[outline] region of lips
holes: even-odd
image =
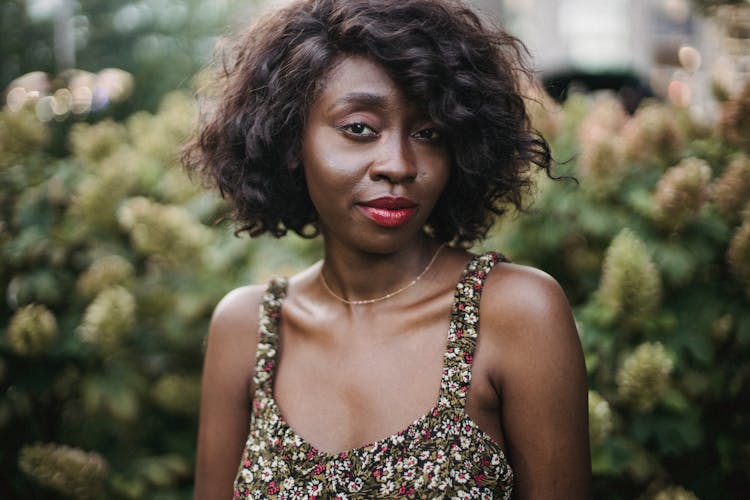
[[[397,227],[406,224],[416,210],[417,204],[409,199],[401,197],[382,197],[361,203],[358,205],[363,212],[370,220],[383,227]]]

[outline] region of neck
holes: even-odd
[[[330,294],[337,297],[341,301],[377,301],[389,299],[394,292],[400,293],[402,288],[407,287],[425,271],[441,246],[439,242],[424,236],[412,244],[393,252],[380,253],[356,251],[326,240],[326,254],[321,270],[324,279],[323,286],[328,286]],[[404,289],[402,293],[407,293],[411,290]],[[419,286],[416,282],[412,286]]]

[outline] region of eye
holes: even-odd
[[[437,141],[441,139],[441,134],[437,129],[433,128],[426,128],[418,131],[412,134],[414,138],[429,141]]]
[[[353,123],[342,126],[341,129],[350,135],[361,137],[373,137],[378,134],[369,126],[363,123],[357,122],[358,123]]]

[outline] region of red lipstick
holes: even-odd
[[[415,211],[417,204],[407,198],[399,197],[382,197],[361,203],[359,205],[365,215],[374,222],[383,227],[397,227],[406,224]]]

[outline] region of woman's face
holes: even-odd
[[[325,237],[372,252],[392,252],[415,240],[446,185],[450,174],[450,155],[440,132],[426,115],[410,102],[381,66],[364,57],[354,56],[341,60],[326,79],[326,86],[310,109],[302,143],[302,163],[309,193],[318,214],[320,227]]]

